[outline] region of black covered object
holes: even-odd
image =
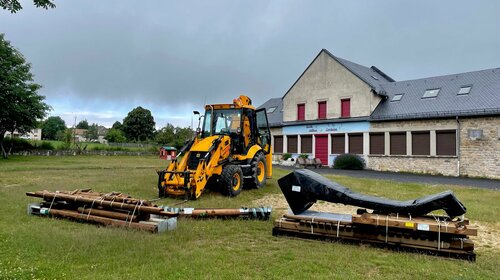
[[[306,169],[298,169],[278,180],[279,185],[290,207],[294,214],[299,214],[311,207],[317,200],[321,200],[330,202],[356,206],[374,210],[379,213],[394,213],[409,214],[414,216],[423,215],[442,208],[450,217],[454,217],[462,215],[466,213],[466,208],[455,196],[452,191],[446,191],[413,200],[403,201],[393,200],[361,194],[353,191],[314,172]]]

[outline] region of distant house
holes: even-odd
[[[97,133],[98,135],[99,136],[106,136],[107,133],[109,129],[103,126],[98,126],[97,130],[98,129]]]
[[[73,129],[73,133],[74,141],[77,142],[85,142],[89,140],[86,138],[88,129],[80,129],[76,128],[78,129]]]
[[[174,147],[168,146],[164,146],[160,148],[160,159],[170,160],[174,158],[175,158],[177,149]]]
[[[31,131],[24,134],[19,133],[16,129],[16,131],[13,132],[15,133],[7,132],[5,133],[4,137],[10,137],[26,139],[33,140],[41,140],[42,130],[41,128],[37,128],[32,130]]]
[[[98,126],[98,135],[97,139],[89,139],[88,136],[88,130],[86,129],[74,129],[74,138],[75,142],[88,142],[92,141],[94,142],[96,141],[102,144],[107,144],[108,142],[105,138],[105,136],[108,130],[106,127],[102,126]]]

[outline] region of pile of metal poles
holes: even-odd
[[[205,208],[175,208],[158,206],[149,201],[135,198],[128,195],[116,192],[107,193],[93,192],[89,189],[84,190],[64,191],[47,191],[27,192],[26,196],[42,198],[42,203],[32,203],[28,205],[27,214],[63,218],[109,226],[125,227],[143,230],[151,232],[162,232],[176,228],[177,217],[196,218],[228,218],[235,217],[265,220],[269,219],[271,212],[271,207],[225,209],[215,208],[211,209]]]
[[[314,239],[323,239],[344,241],[352,243],[364,243],[408,251],[413,251],[475,261],[474,242],[468,236],[477,236],[477,227],[471,226],[468,220],[450,219],[449,217],[432,215],[412,217],[395,214],[375,214],[364,211],[353,215],[310,211],[306,211],[298,215],[292,213],[286,214],[274,222],[273,235],[283,235]]]

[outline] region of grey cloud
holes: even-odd
[[[398,80],[482,69],[500,66],[500,20],[498,16],[500,2],[496,1],[334,1],[149,1],[145,2],[129,1],[58,1],[56,9],[47,11],[33,8],[28,2],[20,13],[13,15],[0,11],[0,31],[18,47],[33,64],[37,80],[44,85],[43,94],[54,100],[75,101],[82,110],[106,111],[141,104],[155,112],[172,112],[178,115],[179,108],[199,108],[205,99],[210,103],[227,102],[241,93],[247,93],[258,106],[269,98],[282,96],[321,48],[326,48],[336,55],[368,66],[375,65]]]

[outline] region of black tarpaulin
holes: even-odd
[[[278,183],[293,213],[297,215],[308,209],[318,200],[356,206],[374,210],[380,213],[393,213],[408,214],[413,216],[424,215],[436,210],[444,210],[450,217],[454,217],[462,215],[466,213],[466,208],[455,196],[452,191],[447,191],[419,198],[414,200],[402,201],[387,199],[358,193],[351,190],[312,171],[305,169],[299,169],[279,179]]]

